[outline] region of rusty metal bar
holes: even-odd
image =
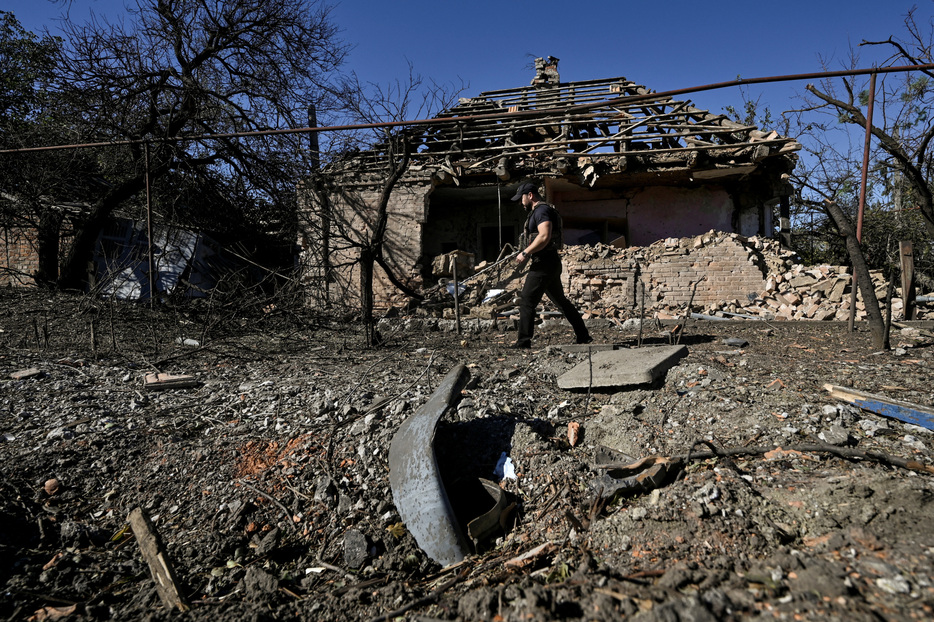
[[[598,102],[569,107],[490,113],[470,116],[448,117],[415,120],[282,129],[162,138],[75,144],[0,150],[0,154],[29,152],[46,150],[87,148],[141,144],[148,142],[177,142],[304,133],[447,124],[457,121],[501,120],[525,117],[545,117],[557,115],[565,115],[569,112],[588,110],[616,104],[652,100],[672,96],[745,85],[790,81],[924,70],[934,70],[934,64],[919,64],[879,68],[847,70],[740,79],[640,95],[627,95]]]
[[[146,194],[147,234],[148,284],[149,284],[149,304],[151,309],[153,305],[155,286],[155,267],[153,245],[152,211],[150,187],[150,178],[149,174],[150,170],[149,147],[148,142],[144,147],[145,182]]]
[[[856,234],[857,240],[861,242],[861,235],[863,218],[866,199],[866,192],[871,141],[876,79],[877,74],[873,73],[870,77],[866,123],[861,178],[858,213]]]

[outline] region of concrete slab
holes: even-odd
[[[646,347],[635,349],[625,349],[602,351],[593,353],[590,359],[582,362],[558,378],[557,383],[561,389],[614,388],[653,383],[689,353],[685,345],[672,346]]]

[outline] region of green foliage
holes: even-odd
[[[61,39],[48,36],[40,37],[23,29],[12,13],[0,12],[0,149],[16,149],[67,141],[73,115],[55,82],[55,69],[61,48]],[[80,183],[70,172],[86,163],[83,156],[51,152],[0,154],[0,192],[6,197],[0,205],[0,217],[5,225],[29,223],[34,225],[43,219],[45,209],[40,199],[67,192],[70,200],[78,200]]]
[[[861,236],[861,247],[870,270],[879,270],[889,274],[898,274],[900,268],[899,241],[911,241],[913,246],[915,273],[921,281],[934,284],[934,245],[926,232],[923,215],[914,205],[895,210],[889,202],[877,202],[866,206],[863,217]],[[845,240],[837,231],[831,219],[819,210],[811,210],[806,216],[797,218],[792,230],[792,248],[806,265],[849,265],[850,261],[846,249]],[[849,201],[845,200],[838,203],[855,227],[858,216],[857,197],[851,194]]]
[[[743,100],[743,109],[741,113],[733,105],[727,105],[724,109],[727,114],[732,118],[743,124],[757,126],[761,128],[766,128],[771,127],[774,123],[773,115],[769,107],[760,105],[760,97],[754,100],[749,97],[748,93],[744,89],[741,93]]]
[[[50,77],[54,75],[55,61],[61,42],[58,38],[47,36],[40,37],[24,29],[12,13],[0,11],[0,125],[0,131],[7,135],[12,125],[38,116],[48,95]]]
[[[930,82],[930,79],[925,75],[921,75],[909,80],[906,90],[900,95],[902,102],[913,102],[924,97],[927,93]]]

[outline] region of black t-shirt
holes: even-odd
[[[530,213],[526,222],[526,230],[530,243],[538,233],[538,226],[545,222],[552,222],[552,232],[548,245],[543,249],[531,255],[532,261],[551,260],[558,260],[558,250],[561,246],[562,226],[561,217],[552,205],[540,201]]]

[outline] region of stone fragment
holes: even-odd
[[[834,424],[829,429],[823,431],[817,436],[830,445],[839,446],[844,446],[851,443],[851,438],[847,430],[841,426]]]
[[[575,389],[631,386],[651,383],[658,379],[669,369],[689,353],[684,345],[601,351],[593,353],[588,360],[582,362],[558,378],[558,387],[564,389]]]
[[[366,537],[360,530],[352,529],[346,532],[344,536],[344,562],[347,567],[355,569],[360,568],[367,560],[369,556],[369,545]]]
[[[246,598],[253,601],[261,600],[277,591],[279,586],[277,578],[258,566],[254,565],[247,568],[245,575],[241,582]]]

